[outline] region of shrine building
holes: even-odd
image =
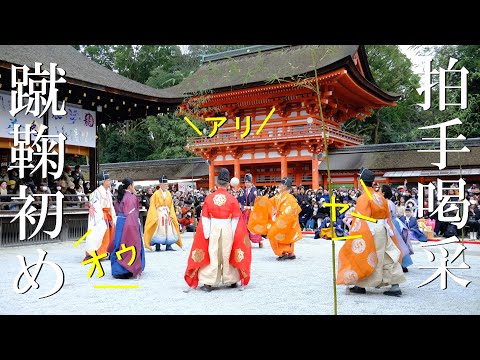
[[[277,184],[281,178],[288,176],[294,179],[294,184],[307,186],[316,189],[327,181],[326,174],[319,173],[319,163],[323,160],[324,150],[323,133],[318,103],[319,94],[326,126],[326,137],[329,150],[363,144],[363,139],[340,129],[342,122],[354,118],[361,122],[376,109],[387,106],[394,106],[401,96],[379,89],[369,68],[364,45],[346,45],[256,46],[205,56],[203,64],[196,72],[178,85],[167,90],[193,95],[179,106],[185,113],[194,112],[194,104],[201,104],[198,113],[203,119],[211,117],[227,119],[214,136],[208,137],[210,130],[202,129],[204,135],[189,139],[186,149],[209,162],[209,189],[214,187],[215,175],[221,166],[228,168],[233,176],[243,179],[244,174],[251,173],[257,186],[268,186]],[[258,135],[256,133],[274,106],[274,112]],[[354,186],[358,187],[357,174],[352,174]],[[249,134],[245,137],[249,118],[251,128]],[[316,92],[315,69],[320,92]],[[213,129],[213,122],[209,121],[210,129]]]

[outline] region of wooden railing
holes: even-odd
[[[6,195],[0,195],[0,214],[11,213],[17,213],[20,208],[25,204],[25,201],[11,200],[15,197],[19,197],[19,194],[10,194]],[[88,195],[84,194],[79,194],[75,195],[71,194],[64,194],[63,202],[63,209],[66,210],[71,209],[88,208]],[[38,201],[36,200],[31,203],[34,207],[39,208],[41,207],[42,201]],[[52,197],[49,197],[49,205],[54,204],[55,202]],[[44,194],[31,194],[32,197],[37,198]],[[9,197],[9,201],[3,201],[1,200]],[[83,198],[85,200],[80,200],[79,198]],[[48,195],[54,195],[53,193]]]
[[[189,148],[210,147],[215,145],[232,144],[239,144],[275,141],[280,140],[294,140],[323,137],[322,127],[319,125],[315,126],[306,126],[302,129],[298,129],[292,126],[286,127],[284,132],[282,127],[274,129],[263,129],[261,133],[257,136],[253,131],[247,136],[241,139],[241,132],[237,131],[226,133],[218,133],[212,137],[193,137],[188,140]],[[338,129],[332,126],[328,126],[326,133],[327,138],[348,142],[352,145],[358,145],[363,144],[363,138]]]
[[[41,201],[35,201],[31,204],[39,207],[32,215],[36,221],[33,225],[27,219],[25,232],[26,236],[26,240],[20,240],[20,235],[19,220],[12,221],[26,202],[24,201],[14,201],[0,202],[0,247],[27,245],[48,243],[64,241],[77,241],[88,231],[88,217],[89,213],[88,200],[79,201],[78,196],[87,196],[84,194],[75,195],[71,194],[64,194],[62,217],[62,225],[60,233],[57,237],[52,239],[45,231],[51,231],[55,228],[56,222],[56,209],[49,206],[46,218],[41,230],[34,236],[30,240],[29,237],[36,229],[40,216]],[[139,217],[141,221],[142,233],[146,218],[147,213],[147,209],[140,209]],[[1,195],[2,198],[8,197],[10,198],[20,196],[17,194]],[[4,206],[13,207],[7,211]],[[71,197],[76,200],[65,200]],[[33,197],[40,195],[41,194],[32,194]]]

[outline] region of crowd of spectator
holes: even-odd
[[[320,232],[321,229],[330,227],[330,212],[331,208],[325,205],[331,202],[329,191],[321,186],[316,190],[306,188],[302,185],[292,187],[291,192],[296,198],[302,210],[299,216],[299,222],[303,231],[309,231]],[[418,207],[418,188],[404,185],[392,186],[392,201],[397,205],[396,214],[399,219],[404,215],[406,207],[413,208],[417,217],[432,221],[434,236],[451,236],[461,234],[450,221],[440,221],[438,211],[434,213],[425,210],[423,215],[415,212]],[[170,190],[175,207],[176,214],[182,231],[194,231],[196,222],[200,219],[204,198],[212,192],[203,188],[187,191],[178,191],[175,183]],[[337,207],[337,215],[334,227],[337,236],[347,236],[352,219],[351,213],[355,210],[356,200],[361,194],[361,190],[343,186],[332,189],[332,196],[337,204],[345,204],[350,207],[342,215]],[[467,185],[465,197],[469,204],[468,218],[466,226],[467,238],[471,233],[476,239],[479,235],[480,223],[480,189],[478,185]],[[150,187],[139,192],[142,206],[148,209],[150,197],[157,188]],[[278,191],[276,185],[266,187],[257,187],[257,196],[264,196],[273,197]],[[458,201],[459,188],[453,187],[445,190],[445,195],[450,195],[449,203],[444,205],[444,209],[448,208],[452,202]],[[441,203],[438,199],[435,182],[432,183],[435,187],[434,198],[435,209]],[[428,192],[424,191],[424,207],[428,207]],[[227,191],[237,198],[239,193],[231,188]],[[374,184],[375,189],[380,193],[380,184]]]
[[[76,165],[73,171],[70,166],[65,166],[61,176],[55,179],[52,175],[48,174],[47,178],[38,179],[38,171],[32,174],[32,169],[25,169],[26,176],[20,180],[17,169],[8,170],[7,166],[0,167],[0,210],[18,210],[22,203],[11,199],[18,196],[21,184],[26,186],[26,196],[32,195],[35,201],[31,204],[39,210],[41,207],[41,197],[38,195],[47,194],[54,194],[59,190],[64,196],[63,200],[66,207],[87,207],[86,203],[91,192],[90,185],[84,178],[79,165]],[[56,207],[54,197],[48,197],[48,207],[52,208]]]
[[[64,196],[64,204],[67,208],[80,207],[88,207],[88,197],[92,190],[89,183],[85,181],[78,164],[72,169],[66,165],[60,178],[54,179],[50,176],[36,184],[31,174],[20,180],[16,168],[8,171],[6,166],[0,167],[0,209],[7,210],[15,210],[19,209],[19,204],[12,204],[11,197],[19,194],[18,190],[20,185],[27,185],[27,195],[33,195],[36,201],[33,205],[40,209],[41,203],[40,194],[52,194],[60,191]],[[331,202],[328,189],[321,186],[316,190],[300,186],[292,186],[291,192],[296,198],[302,210],[299,216],[299,222],[303,231],[319,231],[323,228],[330,227],[330,207],[324,205]],[[460,235],[459,231],[452,222],[439,219],[440,210],[435,212],[424,210],[424,214],[417,214],[418,204],[418,189],[414,187],[407,187],[406,181],[404,185],[392,186],[392,200],[396,206],[396,214],[398,218],[403,216],[407,207],[412,208],[417,218],[423,218],[429,221],[435,236],[451,236]],[[174,204],[175,210],[182,232],[189,231],[195,231],[195,226],[201,215],[201,211],[205,197],[213,191],[203,188],[186,191],[178,190],[178,184],[173,184],[170,190]],[[348,236],[349,226],[352,220],[351,214],[354,210],[357,198],[361,195],[361,190],[342,186],[331,190],[336,203],[349,205],[349,209],[342,214],[338,213],[334,226],[337,236]],[[465,228],[467,237],[478,239],[480,235],[480,187],[475,184],[466,184],[465,189],[465,198],[468,203],[468,217]],[[459,189],[453,185],[445,190],[443,194],[449,196],[448,201],[439,199],[436,181],[431,183],[435,186],[433,198],[434,210],[441,205],[447,216],[452,215],[456,212],[456,208],[449,209],[455,201],[459,201]],[[158,187],[138,188],[137,194],[142,208],[148,210],[150,203],[150,198]],[[266,187],[257,187],[257,196],[265,196],[272,197],[279,191],[275,185]],[[424,191],[424,208],[428,208],[429,200],[428,191]],[[227,190],[236,197],[240,194],[236,191],[231,189]],[[54,200],[49,196],[49,207],[54,207]],[[375,190],[380,191],[380,184],[374,184]],[[112,188],[114,199],[116,195],[116,189]]]

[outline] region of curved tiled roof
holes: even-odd
[[[362,166],[370,169],[397,170],[411,170],[416,168],[427,169],[439,169],[431,163],[438,162],[439,156],[438,152],[418,152],[417,149],[428,149],[439,148],[439,141],[420,141],[414,142],[368,145],[350,146],[343,148],[329,150],[329,158],[330,170],[335,171],[360,169]],[[462,141],[449,141],[448,146],[449,149],[455,148],[460,150],[464,145],[470,149],[470,153],[452,152],[447,152],[447,166],[456,168],[474,166],[478,166],[478,159],[480,156],[480,138],[472,138]],[[319,167],[320,172],[327,170],[326,162],[323,160]]]
[[[237,53],[225,52],[224,58],[218,54],[209,56],[213,61],[204,63],[195,73],[176,86],[166,89],[176,93],[189,94],[210,90],[221,91],[226,91],[240,88],[258,86],[281,79],[291,79],[302,75],[311,76],[316,67],[319,75],[345,66],[355,78],[372,92],[391,101],[397,101],[399,95],[382,90],[377,86],[369,69],[363,45],[297,45],[287,47],[268,47],[263,51],[247,52],[236,54],[243,49],[233,50]],[[365,75],[361,74],[354,64],[353,58],[357,51]],[[312,53],[316,63],[315,67],[313,63]]]
[[[153,101],[173,103],[180,103],[186,95],[207,90],[226,91],[236,88],[259,86],[281,79],[287,79],[304,75],[312,76],[312,72],[316,69],[321,74],[337,69],[342,66],[346,67],[355,78],[372,92],[391,101],[398,100],[398,95],[379,89],[370,73],[363,45],[321,45],[263,46],[263,50],[249,53],[221,56],[217,54],[209,57],[215,60],[203,64],[196,72],[177,85],[166,89],[156,89],[129,79],[89,59],[70,45],[0,45],[0,67],[2,62],[33,67],[35,62],[48,63],[56,63],[66,71],[66,79],[81,86],[90,87],[104,91],[134,96],[139,95]],[[360,74],[353,61],[353,57],[358,52],[365,75]],[[316,66],[312,64],[312,49],[316,59]]]
[[[21,66],[26,65],[32,69],[36,61],[44,64],[55,63],[60,67],[66,71],[65,78],[79,81],[84,86],[88,87],[90,84],[97,89],[103,87],[102,91],[115,92],[119,90],[123,92],[141,95],[145,97],[157,98],[156,101],[162,101],[173,102],[170,100],[177,100],[181,101],[181,94],[176,94],[171,90],[153,88],[135,81],[127,78],[91,60],[73,47],[69,45],[0,45],[0,61]]]

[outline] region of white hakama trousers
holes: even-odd
[[[399,259],[401,258],[401,252],[390,237],[389,238],[384,220],[379,220],[374,227],[375,234],[373,235],[378,262],[374,270],[371,275],[355,283],[355,285],[363,288],[370,287],[380,287],[395,284],[399,284],[406,281]]]
[[[228,285],[239,282],[240,280],[240,275],[238,269],[231,265],[229,261],[233,244],[233,237],[231,219],[215,219],[211,218],[211,230],[209,240],[209,245],[208,249],[210,258],[210,264],[200,268],[198,274],[199,282],[206,285],[217,286],[221,283]]]

